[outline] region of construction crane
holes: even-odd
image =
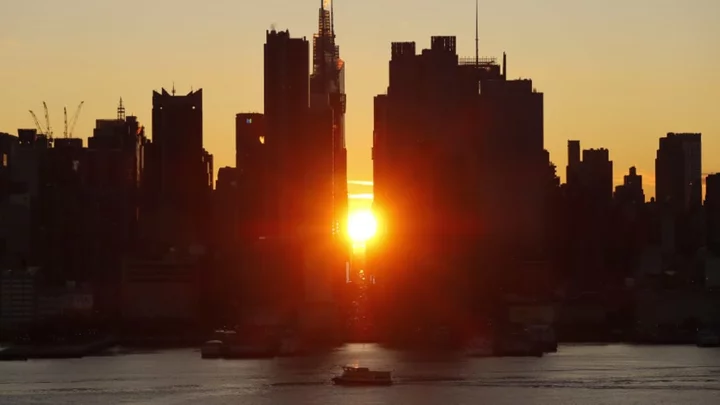
[[[46,135],[49,140],[53,140],[53,132],[50,124],[49,113],[48,108],[46,102],[43,101],[44,113],[45,113],[46,129]]]
[[[35,114],[32,110],[29,110],[30,113],[33,119],[39,134],[44,134],[46,131],[41,125],[36,115]]]
[[[70,125],[68,126],[67,112],[67,108],[64,106],[64,138],[71,138],[73,134],[74,130],[76,124],[82,107],[85,101],[81,101],[76,110],[70,122]]]

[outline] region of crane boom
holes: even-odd
[[[41,125],[35,113],[31,110],[29,110],[30,113],[33,119],[39,134],[42,134],[46,132]]]
[[[68,129],[67,112],[67,108],[65,107],[63,108],[64,116],[64,138],[68,138]]]
[[[74,131],[75,126],[79,117],[80,112],[82,107],[85,101],[81,101],[76,110],[71,120],[69,134],[68,132],[68,137],[72,137],[72,135]]]
[[[52,134],[52,129],[50,124],[49,113],[48,108],[46,102],[43,101],[44,110],[45,114],[45,118],[47,130],[47,134],[48,139],[52,139],[53,133]]]

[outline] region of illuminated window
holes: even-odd
[[[246,124],[252,124],[252,120],[251,118],[247,118],[246,120]]]

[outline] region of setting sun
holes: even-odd
[[[375,235],[377,228],[377,223],[375,217],[371,211],[367,210],[357,211],[349,215],[348,224],[348,233],[353,242],[364,242],[371,238]]]

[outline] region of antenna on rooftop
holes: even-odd
[[[173,80],[173,86],[171,91],[173,96],[176,94],[175,84]]]
[[[122,97],[121,96],[117,110],[117,119],[120,120],[125,120],[126,118],[126,111],[124,106]]]
[[[479,9],[478,0],[476,0],[475,21],[475,65],[479,67],[479,16],[478,18]]]
[[[334,24],[334,1],[331,0],[330,4],[331,22],[331,32],[333,37],[335,37]]]

